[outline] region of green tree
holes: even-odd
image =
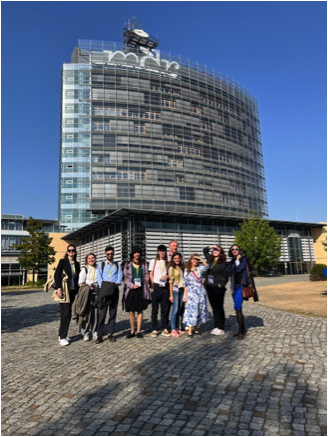
[[[261,219],[256,213],[251,214],[240,223],[241,231],[234,231],[235,237],[234,243],[238,244],[249,261],[253,268],[257,270],[262,267],[267,269],[271,269],[277,265],[281,252],[281,243],[282,239],[277,236],[273,227],[270,226],[267,220]]]
[[[21,252],[18,256],[18,262],[25,270],[32,270],[33,274],[33,286],[35,282],[35,272],[39,272],[41,265],[47,264],[51,264],[55,262],[55,256],[56,252],[52,246],[50,246],[52,239],[48,237],[42,229],[42,222],[30,217],[27,223],[27,230],[31,236],[22,238],[20,244],[13,245],[14,249],[18,250]]]

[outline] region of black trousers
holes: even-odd
[[[117,311],[119,298],[119,290],[117,286],[111,300],[109,300],[108,305],[105,305],[99,312],[99,316],[97,330],[97,334],[98,338],[103,338],[103,330],[107,313],[107,311],[109,312],[108,329],[108,335],[114,334],[115,328]]]
[[[166,287],[161,287],[160,288],[158,284],[154,284],[154,290],[152,293],[152,330],[158,330],[158,317],[159,305],[161,308],[161,329],[168,329],[168,320],[169,298],[169,288],[167,284]]]
[[[219,329],[224,330],[225,319],[224,304],[224,299],[226,288],[219,288],[218,286],[214,286],[208,285],[207,290],[208,297],[213,311],[214,321],[214,327]]]
[[[59,304],[60,308],[60,321],[59,334],[60,339],[65,339],[68,335],[69,326],[71,318],[71,309],[77,293],[77,291],[73,290],[75,291],[69,291],[70,301],[70,303],[61,303]]]

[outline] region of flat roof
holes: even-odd
[[[157,210],[145,210],[137,209],[121,208],[105,216],[100,219],[85,226],[63,237],[64,240],[75,240],[91,233],[111,224],[111,223],[129,216],[136,215],[144,215],[156,217],[186,218],[193,219],[222,220],[236,223],[240,223],[245,217],[229,217],[221,215],[178,212],[176,211],[172,212]],[[288,225],[320,228],[328,224],[325,222],[315,223],[288,221],[284,221],[265,219],[265,220],[269,221],[270,225]]]

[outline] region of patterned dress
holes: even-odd
[[[195,273],[197,277],[192,272],[188,273],[185,269],[183,284],[184,287],[188,287],[188,301],[185,310],[183,319],[183,323],[188,326],[194,326],[202,323],[206,323],[207,319],[207,311],[206,292],[205,288],[202,283],[204,274],[208,270],[209,266],[201,266],[196,269]]]

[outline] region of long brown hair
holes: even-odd
[[[220,253],[219,258],[217,261],[217,263],[226,263],[226,256],[224,250],[221,246],[215,246],[220,249]],[[211,264],[214,260],[213,251],[210,258],[210,262]]]
[[[188,274],[189,273],[191,272],[191,262],[192,258],[196,257],[194,256],[198,257],[200,256],[196,253],[195,253],[193,254],[192,254],[188,260],[185,265],[185,268]]]
[[[177,265],[173,260],[175,256],[179,256],[180,257],[180,261],[178,265],[182,271],[184,270],[184,266],[182,261],[182,257],[181,253],[178,252],[174,254],[171,259],[169,266],[169,268],[171,267],[175,269],[177,266]],[[175,241],[174,239],[173,241]]]

